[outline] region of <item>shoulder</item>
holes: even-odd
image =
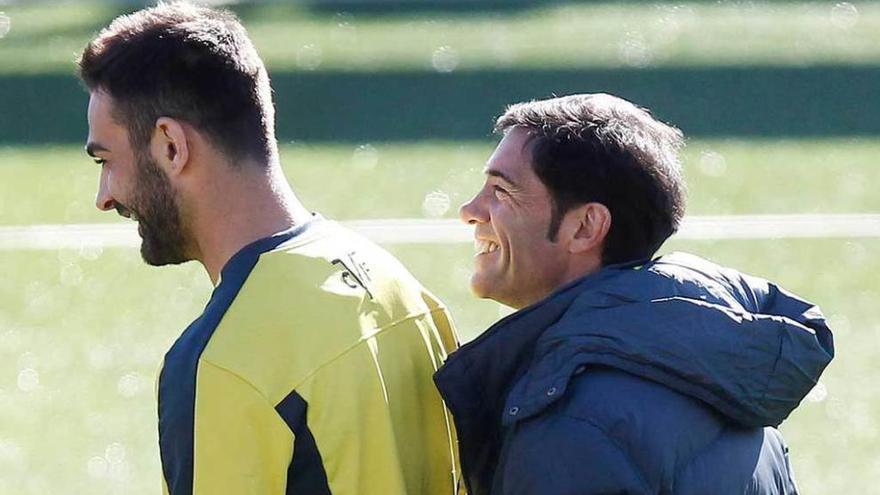
[[[416,320],[432,323],[433,313],[445,313],[445,308],[435,301],[427,299],[426,292],[394,257],[368,240],[331,222],[281,245],[275,250],[262,254],[220,322],[205,351],[206,358],[252,382],[270,398],[279,399],[291,389],[332,363],[353,362],[360,364],[369,349],[369,338],[384,334],[383,345],[390,346],[388,334],[413,333],[421,329]]]
[[[741,493],[749,485],[755,489],[749,493],[765,493],[768,487],[792,487],[786,447],[779,432],[772,428],[743,428],[731,424],[707,404],[652,381],[610,368],[588,366],[583,373],[573,377],[565,396],[536,420],[545,424],[534,431],[562,445],[569,445],[584,456],[604,455],[604,459],[617,460],[639,476],[643,484],[657,489],[672,486],[682,493],[704,493],[709,485],[719,493]],[[611,474],[616,467],[612,465],[603,468]],[[593,439],[591,447],[584,446],[589,439]],[[600,447],[605,454],[591,451]],[[779,493],[794,493],[787,488]]]
[[[296,238],[261,256],[244,289],[254,290],[264,301],[295,295],[298,300],[316,303],[327,301],[361,299],[376,305],[373,309],[395,311],[391,318],[404,316],[399,311],[427,311],[424,288],[394,256],[368,239],[334,222],[322,220],[319,225],[312,229],[302,238]],[[323,308],[305,304],[297,307],[297,313],[311,309],[323,312]]]
[[[591,366],[573,378],[561,399],[531,421],[525,421],[521,428],[524,436],[531,436],[530,430],[539,435],[556,438],[589,456],[588,439],[601,437],[603,449],[626,461],[651,486],[658,487],[671,482],[679,465],[692,458],[724,432],[725,425],[721,417],[708,406],[701,402],[681,394],[661,384],[610,368]]]
[[[573,376],[560,406],[559,413],[572,417],[586,419],[610,427],[623,423],[630,427],[653,428],[662,425],[673,431],[664,432],[663,436],[674,436],[677,428],[693,430],[706,435],[714,435],[722,425],[722,418],[708,405],[696,399],[678,392],[660,383],[612,368],[600,366],[588,366],[580,373]]]
[[[334,232],[317,234],[310,229],[302,238],[296,237],[272,251],[261,254],[223,315],[204,351],[202,358],[252,384],[271,401],[280,401],[290,390],[317,370],[359,343],[361,336],[359,318],[366,291],[360,286],[348,286],[342,276],[342,269],[333,263],[337,251],[345,254],[347,246],[339,242],[335,250],[324,245],[328,239],[337,238]]]
[[[682,466],[677,474],[677,485],[683,495],[696,495],[707,492],[707,487],[712,487],[714,493],[757,495],[768,494],[789,495],[797,493],[789,461],[788,450],[779,432],[772,427],[760,428],[743,428],[728,426],[720,437],[687,463]]]

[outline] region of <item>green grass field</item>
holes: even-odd
[[[162,269],[146,268],[135,249],[88,249],[0,251],[0,495],[71,493],[140,495],[158,493],[160,485],[154,390],[155,373],[166,349],[203,307],[212,287],[198,264]],[[501,13],[320,14],[282,5],[244,6],[239,11],[273,72],[312,70],[368,71],[457,69],[654,66],[707,67],[723,65],[796,66],[831,64],[880,65],[880,3],[857,3],[857,14],[841,3],[711,2],[670,6],[630,2],[579,4]],[[880,459],[877,455],[880,403],[873,357],[880,346],[880,326],[873,314],[880,292],[880,239],[689,241],[672,239],[662,250],[687,250],[772,280],[819,303],[833,323],[838,356],[822,379],[825,392],[813,395],[783,424],[802,494],[870,493],[880,482]],[[880,144],[874,139],[718,140],[691,140],[684,154],[691,215],[779,213],[880,213],[880,196],[873,191],[880,178]],[[494,145],[477,141],[313,145],[305,143],[281,147],[285,171],[306,205],[336,219],[434,217],[422,205],[431,192],[450,200],[443,217],[456,218],[458,205],[480,186],[483,164]],[[0,226],[124,221],[114,214],[97,212],[92,204],[99,170],[82,152],[82,142],[63,145],[0,147]],[[88,2],[0,4],[12,27],[0,41],[0,77],[28,73],[67,73],[86,40],[120,11],[120,7]],[[451,307],[463,337],[471,339],[508,310],[490,302],[474,300],[467,291],[473,249],[466,244],[388,246],[402,261]]]
[[[345,70],[432,69],[435,65],[460,69],[494,67],[575,67],[757,65],[868,64],[880,63],[880,4],[859,2],[856,12],[833,3],[747,2],[659,4],[637,2],[620,4],[606,3],[555,6],[500,13],[391,14],[383,15],[313,13],[300,7],[277,4],[239,8],[258,49],[271,70]],[[11,29],[0,47],[0,73],[69,72],[72,61],[90,38],[122,9],[93,1],[57,4],[23,3],[0,7],[11,20]]]
[[[142,266],[135,250],[108,250],[102,253],[52,252],[2,253],[0,269],[15,276],[1,284],[2,314],[0,381],[0,493],[157,493],[159,474],[156,445],[153,381],[158,362],[181,328],[199,312],[210,288],[198,266],[158,270]],[[823,380],[829,393],[823,402],[805,402],[782,427],[789,442],[803,493],[862,493],[879,482],[874,457],[880,399],[871,373],[880,327],[871,317],[880,265],[871,253],[880,248],[879,241],[829,240],[823,241],[672,243],[676,249],[687,249],[787,283],[789,288],[822,302],[837,331],[838,357]],[[458,319],[462,332],[471,336],[499,316],[499,309],[490,303],[472,301],[464,288],[470,255],[468,246],[401,247],[392,250],[425,282],[447,301]],[[449,262],[437,267],[438,256]]]
[[[154,375],[162,355],[184,326],[199,313],[211,290],[206,277],[197,264],[159,270],[145,267],[134,249],[78,250],[0,252],[0,356],[0,494],[49,493],[63,488],[72,493],[155,493],[159,477],[155,432]],[[880,481],[873,454],[880,400],[871,382],[871,359],[880,337],[880,325],[870,317],[878,289],[880,240],[830,239],[770,241],[671,241],[663,250],[688,250],[774,280],[820,303],[835,324],[839,356],[823,380],[828,396],[819,402],[805,402],[784,426],[804,493],[856,493]],[[686,154],[692,213],[720,214],[878,211],[877,199],[869,186],[880,174],[871,161],[878,145],[863,141],[787,142],[693,142]],[[283,148],[287,174],[310,206],[338,219],[422,216],[423,197],[431,191],[443,191],[455,206],[477,187],[491,143],[431,143],[354,149],[340,146]],[[8,148],[0,151],[0,211],[3,224],[122,222],[115,214],[95,212],[91,202],[97,169],[73,146],[56,148]],[[466,289],[471,257],[470,245],[406,246],[390,246],[421,280],[449,303],[464,337],[470,339],[507,311],[491,302],[473,300]],[[444,216],[455,216],[454,206]]]
[[[691,140],[684,155],[687,174],[693,184],[689,194],[689,213],[701,215],[775,213],[851,213],[880,211],[880,198],[870,185],[880,182],[880,168],[873,166],[880,153],[880,142],[864,139],[792,140]],[[449,196],[451,205],[458,205],[474,192],[482,176],[482,168],[494,145],[490,142],[441,143],[423,142],[419,143],[379,143],[358,145],[311,145],[283,146],[281,152],[286,174],[299,192],[302,200],[333,217],[343,219],[421,217],[425,195],[436,190]],[[119,218],[98,211],[92,205],[98,169],[78,145],[56,147],[0,147],[0,224],[115,222]],[[22,189],[21,184],[29,184],[46,195]],[[455,207],[447,215],[456,216]]]

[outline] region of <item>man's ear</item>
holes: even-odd
[[[600,203],[592,202],[578,206],[569,211],[566,215],[565,223],[569,223],[570,238],[568,244],[568,252],[575,254],[584,253],[593,250],[601,251],[611,226],[612,219],[610,211],[606,206]]]
[[[167,117],[160,117],[156,122],[151,143],[151,152],[158,165],[171,177],[178,175],[183,171],[189,162],[190,154],[190,142],[187,128],[178,120]]]

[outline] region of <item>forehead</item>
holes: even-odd
[[[90,125],[100,125],[115,124],[112,117],[114,106],[112,97],[100,90],[94,90],[90,94],[88,109],[88,120]]]
[[[539,181],[531,166],[531,154],[528,146],[528,132],[521,128],[515,127],[507,131],[488,160],[485,171],[489,176],[499,174],[518,184],[526,184]]]
[[[118,123],[114,117],[115,106],[112,97],[100,90],[95,90],[90,93],[88,109],[89,142],[97,142],[106,143],[105,146],[114,143],[121,139],[127,139],[127,131],[122,125]]]

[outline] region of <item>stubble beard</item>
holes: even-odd
[[[129,209],[136,214],[139,225],[139,233],[142,238],[140,253],[145,263],[152,266],[159,266],[184,263],[193,259],[187,252],[187,238],[181,216],[176,194],[167,176],[150,157],[138,156],[135,189],[135,193]]]

